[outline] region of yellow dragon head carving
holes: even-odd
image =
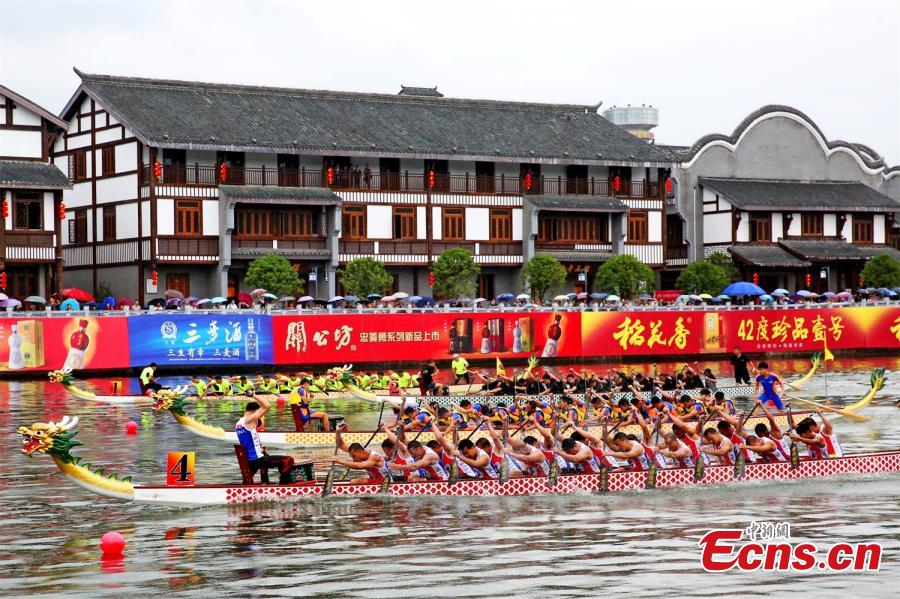
[[[70,430],[78,424],[78,417],[71,418],[65,415],[58,423],[35,423],[28,427],[19,427],[18,432],[23,438],[22,454],[31,455],[36,452],[56,454],[62,456],[68,455],[71,448],[81,443],[74,440],[75,432]]]

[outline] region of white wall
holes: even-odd
[[[442,239],[442,211],[441,207],[433,206],[432,209],[432,231],[434,240],[438,240]]]
[[[149,238],[151,229],[150,225],[151,221],[150,201],[141,201],[141,235]]]
[[[489,240],[489,208],[476,208],[466,207],[465,213],[466,241],[476,241]]]
[[[106,129],[108,130],[98,131],[95,135],[95,139],[97,144],[115,141],[122,139],[122,131],[119,129]]]
[[[41,133],[37,131],[0,130],[0,155],[5,156],[35,158],[41,158]]]
[[[773,241],[777,241],[782,238],[783,230],[783,217],[782,213],[778,212],[772,212],[772,237]]]
[[[523,210],[515,207],[512,211],[512,241],[521,241],[523,238]]]
[[[168,199],[157,199],[157,219],[156,226],[158,235],[174,235],[175,231],[174,200]],[[150,229],[147,229],[148,234]]]
[[[417,239],[427,239],[427,224],[426,220],[427,216],[427,207],[423,206],[418,206],[416,212],[416,217]]]
[[[824,215],[823,222],[823,236],[836,236],[837,232],[836,228],[837,226],[837,222],[836,215],[830,213]]]
[[[849,213],[846,218],[844,226],[840,234],[845,240],[852,242],[852,224],[853,216]]]
[[[392,207],[384,205],[369,205],[367,208],[367,237],[371,239],[391,239],[393,235],[392,226]]]
[[[217,236],[219,233],[219,225],[218,200],[206,200],[202,202],[202,220],[203,218],[202,231],[203,235],[212,236]]]
[[[116,146],[115,145],[116,166],[117,172],[125,172],[137,170],[138,166],[137,153],[137,144],[133,142]]]
[[[662,213],[659,211],[648,211],[648,242],[662,242]]]
[[[68,209],[82,207],[91,204],[91,187],[90,183],[76,183],[71,190],[63,190],[63,202]]]
[[[873,243],[878,244],[882,244],[886,243],[885,238],[885,215],[881,214],[875,214],[873,220]]]
[[[116,206],[116,234],[118,239],[123,239],[136,238],[138,235],[138,203],[132,203],[130,204],[121,204]]]
[[[20,105],[16,105],[16,107],[13,111],[13,125],[32,126],[41,126],[41,117],[33,112]]]
[[[731,243],[732,217],[730,213],[720,213],[718,214],[708,214],[703,216],[703,220],[704,242],[708,244],[725,243]]]
[[[741,219],[738,225],[735,237],[736,237],[735,241],[740,242],[750,242],[749,212],[740,212]],[[706,242],[711,243],[708,239]],[[704,235],[706,230],[704,229]]]
[[[801,235],[802,228],[801,215],[800,213],[792,213],[793,218],[789,226],[788,231],[788,235],[793,236],[797,236]]]
[[[54,208],[53,192],[43,192],[43,230],[51,232],[55,230],[55,224],[58,216]]]
[[[97,200],[100,204],[132,199],[136,199],[138,194],[137,181],[137,175],[133,175],[121,176],[109,178],[101,178],[96,180]]]

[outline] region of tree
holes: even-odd
[[[524,285],[534,299],[542,301],[549,290],[563,286],[566,281],[567,271],[553,255],[535,255],[522,267],[521,276]]]
[[[303,289],[303,282],[288,260],[273,253],[271,253],[252,261],[249,265],[245,279],[248,286],[255,288],[262,288],[276,295],[282,296],[294,293],[300,293]]]
[[[702,260],[688,265],[679,276],[676,283],[677,288],[688,294],[705,294],[718,295],[731,281],[723,268],[707,260]]]
[[[741,275],[739,270],[735,264],[733,258],[728,254],[721,252],[713,252],[706,260],[710,263],[720,267],[725,273],[729,283],[735,282],[741,280]]]
[[[643,293],[650,293],[654,288],[655,276],[653,270],[633,256],[626,254],[621,254],[611,258],[598,269],[595,279],[595,287],[601,289],[606,292],[618,295],[624,299],[631,299]]]
[[[900,262],[888,253],[884,253],[871,258],[864,267],[861,274],[861,278],[867,287],[882,288],[880,287],[891,288],[900,286]]]
[[[392,277],[385,269],[382,262],[370,257],[362,257],[350,261],[345,268],[339,271],[342,286],[348,294],[363,298],[371,294],[378,294],[382,295],[388,292],[392,283]]]
[[[434,263],[432,270],[434,277],[434,283],[433,292],[435,297],[453,299],[474,294],[476,277],[480,274],[480,266],[476,264],[472,255],[467,251],[461,248],[452,248],[443,252]]]

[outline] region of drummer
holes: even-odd
[[[309,404],[311,394],[309,388],[311,381],[308,379],[303,379],[299,387],[290,392],[290,404],[299,406],[300,418],[304,424],[315,419],[321,421],[321,426],[325,432],[330,432],[330,424],[329,415],[325,412],[312,409]]]

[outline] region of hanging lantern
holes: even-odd
[[[665,183],[665,189],[666,193],[672,193],[673,187],[671,178],[667,177]]]
[[[753,284],[758,285],[759,283],[759,273],[755,272],[754,272],[752,277],[753,283]]]
[[[6,219],[9,215],[9,206],[7,200],[3,199],[5,200],[2,200],[2,218]]]
[[[326,173],[327,179],[327,183],[330,187],[334,182],[335,178],[335,170],[333,166],[329,166],[327,169]]]
[[[615,192],[617,192],[621,190],[621,179],[618,175],[614,177],[613,182],[613,188]]]
[[[60,221],[65,220],[66,214],[66,210],[64,202],[59,204],[58,217]]]
[[[529,170],[525,175],[524,179],[525,189],[527,191],[531,191],[533,184],[533,178],[532,174]]]
[[[805,276],[805,286],[808,288],[811,284],[811,274],[809,273],[808,272]]]
[[[435,281],[435,277],[433,272],[429,272],[429,278],[428,276],[429,286],[434,287]]]
[[[219,176],[220,182],[226,182],[228,178],[228,165],[224,162],[219,165]]]
[[[154,269],[154,270],[151,271],[151,277],[152,285],[156,286],[158,283],[158,271]]]
[[[161,163],[158,159],[154,164],[154,175],[158,180],[162,175],[162,165]]]
[[[436,177],[434,169],[430,169],[428,173],[428,188],[433,189],[435,185],[435,179]]]
[[[0,289],[4,289],[4,291],[7,287],[7,274],[6,272],[2,272],[1,274],[0,272]]]

